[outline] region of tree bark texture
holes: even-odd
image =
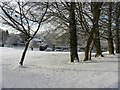
[[[76,27],[75,13],[75,2],[71,2],[70,5],[70,10],[69,8],[70,12],[69,11],[70,19],[69,25],[70,39],[70,50],[71,62],[74,62],[75,60],[79,61],[79,59],[77,51],[77,40]]]
[[[84,61],[90,60],[89,59],[89,54],[90,46],[93,40],[95,39],[94,44],[94,45],[96,49],[96,56],[97,56],[101,55],[102,57],[102,55],[100,43],[99,31],[98,24],[99,19],[100,15],[100,13],[101,9],[100,9],[102,5],[102,2],[95,2],[91,3],[91,9],[93,16],[93,26],[91,30],[90,35],[87,41],[87,44],[85,48],[85,54]]]
[[[23,65],[24,59],[26,55],[27,50],[29,46],[29,44],[31,40],[28,40],[25,46],[25,48],[22,54],[21,60],[20,60],[19,64],[22,65]]]
[[[112,21],[112,4],[113,3],[109,2],[109,6],[108,15],[108,48],[109,54],[114,54],[114,50],[113,39],[111,28],[112,24],[111,19]]]
[[[85,54],[84,61],[90,60],[89,59],[89,54],[90,46],[93,40],[94,30],[96,29],[92,29],[90,33],[90,35],[87,41],[87,44],[85,48]]]
[[[92,5],[93,21],[93,26],[95,30],[95,43],[94,41],[96,51],[96,55],[95,56],[97,57],[101,55],[102,56],[103,56],[101,50],[100,40],[99,27],[98,23],[100,15],[101,10],[102,2],[94,2]]]
[[[120,18],[119,20],[120,16],[120,2],[117,2],[116,5],[116,16],[115,20],[116,26],[116,34],[115,39],[116,49],[116,53],[120,53]]]

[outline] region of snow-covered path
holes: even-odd
[[[22,67],[18,66],[19,61],[22,51],[21,49],[5,48],[1,48],[0,46],[0,50],[2,53],[1,55],[2,59],[2,88],[117,88],[118,86],[118,55],[105,55],[105,57],[93,58],[93,61],[85,62],[73,63],[69,63],[70,58],[69,56],[69,52],[48,52],[42,51],[44,52],[38,51],[28,51],[27,54],[26,59],[25,57],[24,67]],[[79,53],[80,60],[83,60],[84,53]]]

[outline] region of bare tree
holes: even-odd
[[[93,27],[91,28],[90,35],[87,41],[87,44],[85,50],[85,56],[84,61],[90,60],[89,59],[89,52],[90,46],[92,43],[93,42],[94,47],[95,45],[96,51],[96,56],[97,56],[101,55],[102,57],[102,54],[100,44],[99,28],[97,27],[99,27],[98,24],[99,19],[101,10],[101,7],[103,3],[101,2],[92,2],[91,5],[91,9],[93,16]]]
[[[116,9],[115,16],[116,14],[115,18],[116,16],[115,21],[116,26],[115,29],[116,33],[115,36],[116,34],[115,39],[116,49],[116,53],[120,53],[120,2],[118,2],[114,5],[116,5]]]
[[[24,51],[23,51],[21,59],[19,64],[22,65],[23,65],[23,63],[28,47],[31,40],[32,40],[39,30],[42,23],[45,19],[46,18],[44,18],[48,8],[48,3],[32,2],[13,2],[15,3],[11,2],[4,2],[0,4],[0,7],[3,13],[0,17],[4,20],[4,24],[6,24],[17,30],[22,33],[26,35],[27,36],[27,40],[26,42]],[[37,28],[33,28],[34,25]]]
[[[108,46],[109,54],[114,54],[114,50],[113,41],[113,37],[111,27],[112,29],[112,11],[113,9],[112,4],[113,3],[109,2],[109,6],[108,15]]]
[[[67,33],[64,33],[57,38],[59,38],[65,34],[68,34],[69,32],[69,38],[70,36],[69,40],[70,46],[70,50],[71,56],[70,54],[71,59],[71,63],[72,62],[76,61],[74,60],[79,61],[77,50],[77,35],[76,22],[76,18],[75,11],[76,7],[75,9],[76,3],[74,2],[55,2],[50,4],[51,6],[50,10],[48,11],[49,15],[53,18],[53,17],[56,19],[52,19],[53,22],[57,22],[58,25],[56,25],[57,27],[56,26],[55,31],[59,32],[61,28],[63,30],[62,32],[66,31],[65,32]],[[58,26],[59,25],[61,26]]]
[[[70,33],[70,50],[71,58],[71,62],[74,62],[75,60],[79,61],[77,50],[77,38],[76,29],[76,25],[75,12],[75,5],[76,7],[75,2],[70,2],[70,10],[69,8],[70,15],[69,13],[70,21],[69,27]]]
[[[117,3],[111,2],[107,2],[105,3],[104,4],[102,10],[102,12],[100,20],[100,28],[103,33],[102,32],[101,37],[102,39],[107,41],[108,43],[108,48],[107,46],[109,53],[110,54],[114,54],[114,43],[116,46],[116,51],[118,47],[118,52],[119,50],[119,15],[120,17],[119,12],[119,5],[117,1]],[[115,39],[115,44],[114,42]]]

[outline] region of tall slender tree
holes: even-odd
[[[85,56],[84,61],[90,60],[89,59],[89,52],[90,46],[92,43],[92,41],[94,41],[94,45],[96,49],[96,56],[97,56],[101,55],[102,57],[102,54],[100,44],[99,28],[98,22],[99,20],[101,9],[101,5],[102,7],[103,2],[92,2],[91,5],[91,9],[93,17],[93,26],[90,32],[89,38],[88,38],[86,47],[85,48]]]
[[[116,33],[115,31],[116,34],[115,39],[116,49],[116,53],[120,53],[120,2],[118,2],[114,5],[116,5],[116,13],[115,11],[116,15],[115,22],[116,26],[115,29]]]
[[[75,2],[70,2],[69,15],[70,18],[69,23],[70,37],[70,52],[71,58],[71,62],[74,62],[75,60],[79,61],[79,59],[77,51],[77,40],[76,29],[76,25],[75,12]]]
[[[93,16],[93,29],[95,29],[95,35],[94,40],[95,38],[94,44],[96,51],[96,55],[95,56],[97,57],[101,55],[102,56],[103,56],[101,50],[100,38],[99,27],[99,23],[98,25],[99,21],[101,9],[101,5],[102,7],[103,2],[93,2],[95,3],[91,3],[92,12]]]
[[[112,27],[112,2],[109,2],[109,6],[108,15],[108,33],[107,31],[108,37],[108,46],[109,54],[114,54],[114,50],[113,41],[113,37],[111,29]]]

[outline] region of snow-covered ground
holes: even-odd
[[[105,57],[93,58],[92,59],[94,60],[86,62],[81,62],[69,63],[70,57],[69,52],[55,52],[35,51],[31,51],[29,50],[25,59],[24,66],[24,67],[19,66],[18,64],[23,50],[19,49],[9,48],[3,47],[5,48],[0,47],[2,63],[2,88],[117,88],[118,86],[118,55],[109,55],[105,53]],[[84,53],[79,53],[79,57],[82,61],[84,57]]]

